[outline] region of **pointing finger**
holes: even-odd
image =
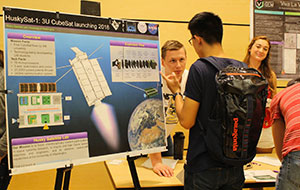
[[[160,73],[161,77],[162,76],[164,80],[167,80],[167,78],[164,73],[163,74],[161,70]]]

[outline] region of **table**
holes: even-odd
[[[183,170],[184,160],[179,160],[174,170],[174,176],[169,178],[165,177],[160,177],[154,173],[151,169],[147,169],[141,165],[149,158],[145,157],[141,157],[135,160],[135,164],[140,184],[142,189],[153,189],[158,190],[160,189],[165,190],[169,189],[176,190],[183,190],[183,185],[179,179],[178,180],[176,176]],[[125,190],[134,189],[134,187],[131,176],[127,160],[125,159],[121,159],[121,163],[116,165],[117,164],[110,164],[110,161],[106,161],[105,163],[114,186],[118,190]],[[274,187],[276,182],[257,182],[254,180],[246,180],[244,188],[259,187]],[[248,170],[279,170],[279,167],[266,164],[259,162],[253,162],[256,164],[252,164],[252,167]],[[259,154],[256,156],[270,156],[275,157],[275,153],[270,154]]]

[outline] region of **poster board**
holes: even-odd
[[[6,96],[6,115],[9,149],[9,164],[12,174],[16,174],[101,161],[129,155],[133,156],[166,150],[164,118],[161,86],[159,50],[159,28],[157,24],[148,23],[117,19],[78,15],[16,8],[4,7],[5,76],[5,88],[10,92]]]
[[[300,75],[300,24],[299,26],[300,18],[300,2],[297,0],[251,0],[250,7],[250,13],[251,21],[250,25],[251,29],[251,38],[255,36],[263,35],[268,37],[271,43],[271,49],[270,54],[271,58],[270,61],[272,68],[275,72],[278,78],[293,78]]]

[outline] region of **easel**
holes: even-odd
[[[73,164],[69,165],[71,166],[67,166],[63,168],[57,168],[56,178],[54,190],[61,190],[62,188],[62,183],[63,185],[63,190],[69,190],[69,186],[71,173],[71,169],[73,168]]]
[[[140,157],[142,156],[138,156],[130,157],[128,154],[127,156],[127,160],[129,167],[131,175],[133,181],[134,187],[135,190],[141,190],[141,188],[138,177],[134,161],[135,160]]]

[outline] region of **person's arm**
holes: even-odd
[[[272,77],[272,81],[274,89],[272,89],[271,99],[272,98],[277,94],[277,77],[275,73],[275,72],[272,71],[271,73]]]
[[[155,153],[149,154],[149,158],[150,158],[152,164],[153,170],[156,174],[162,177],[172,177],[174,174],[174,172],[172,168],[168,166],[163,164],[162,161],[162,157],[160,151],[159,153]]]
[[[182,98],[182,97],[178,95],[175,97],[175,101],[176,113],[178,117],[180,123],[182,127],[186,128],[184,129],[189,129],[194,126],[197,114],[199,107],[200,103],[196,101],[187,97],[186,96],[184,102]]]
[[[179,95],[176,95],[175,99],[175,103],[176,113],[178,117],[180,123],[183,128],[189,129],[193,126],[194,126],[196,118],[200,103],[194,100],[187,97],[183,100],[183,97]],[[166,76],[161,72],[162,77],[166,80],[168,88],[170,89],[173,94],[181,92],[180,85],[180,84],[174,73],[171,74]]]
[[[282,118],[278,119],[275,119],[272,125],[273,141],[274,139],[275,148],[277,156],[281,162],[282,160],[282,153],[283,141],[285,130],[285,124]]]

